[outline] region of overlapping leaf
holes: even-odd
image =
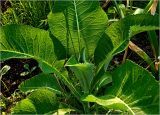
[[[92,95],[90,95],[83,100],[91,102],[95,102],[98,104],[108,108],[118,110],[127,111],[131,114],[158,114],[159,110],[158,111],[159,103],[159,91],[158,87],[159,87],[158,83],[150,73],[146,70],[141,67],[130,61],[127,61],[126,63],[122,65],[113,72],[113,76],[112,81],[113,81],[112,86],[107,88],[106,93],[106,95],[98,98]]]
[[[54,46],[52,40],[49,36],[49,32],[45,31],[46,30],[37,29],[32,27],[21,25],[7,25],[5,26],[0,28],[0,46],[1,56],[1,60],[5,60],[11,58],[23,58],[32,57],[32,58],[44,60],[46,62],[52,65],[56,60],[56,56],[54,52]]]
[[[99,42],[95,51],[95,53],[94,57],[96,65],[101,65],[99,66],[100,68],[105,64],[107,64],[107,66],[114,55],[123,51],[128,45],[130,38],[135,35],[141,32],[145,31],[156,30],[160,29],[158,20],[159,18],[159,16],[153,16],[145,14],[141,14],[139,15],[132,15],[125,18],[121,20],[114,23],[107,28],[106,33],[106,34],[102,36],[102,37],[99,41]]]
[[[63,66],[63,64],[61,64],[58,62],[56,62],[57,58],[57,57],[54,52],[54,45],[52,40],[49,36],[49,32],[45,31],[46,30],[37,29],[32,27],[21,25],[7,25],[0,28],[0,46],[1,60],[4,60],[12,58],[32,58],[36,59],[39,63],[39,65],[43,71],[43,72],[48,73],[54,73],[64,81],[74,94],[78,97],[79,94],[73,86],[71,82],[70,83],[66,76],[59,72],[55,67],[56,63],[58,63]],[[60,68],[59,66],[58,64],[58,68]]]
[[[86,50],[86,51],[89,56],[92,56],[98,41],[107,27],[107,17],[105,13],[100,7],[98,1],[93,0],[89,1],[85,0],[70,0],[68,1],[56,1],[52,12],[49,14],[48,19],[50,30],[55,37],[60,40],[67,50],[67,53],[72,54],[78,54],[85,46]]]
[[[55,92],[59,93],[61,92],[60,90],[60,86],[59,86],[57,81],[55,77],[55,76],[48,74],[40,73],[42,74],[37,75],[30,79],[23,82],[19,85],[19,89],[24,92],[28,91],[33,90],[44,88],[47,88],[54,91]]]
[[[91,87],[91,83],[93,79],[94,75],[94,65],[90,63],[77,63],[74,57],[71,57],[66,64],[66,66],[68,66],[71,70],[71,72],[72,70],[79,81],[82,88],[84,92],[85,93],[89,93]]]
[[[58,105],[59,105],[57,101],[55,93],[52,92],[52,91],[45,89],[41,89],[37,90],[32,93],[25,99],[19,102],[18,103],[13,109],[13,113],[11,114],[44,114],[58,109]]]

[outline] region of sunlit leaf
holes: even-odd
[[[55,93],[52,92],[52,91],[45,89],[41,89],[37,90],[32,93],[25,99],[17,103],[15,107],[13,108],[12,113],[13,114],[44,114],[58,109],[58,104]]]
[[[61,91],[60,92],[60,87],[54,75],[41,73],[41,74],[35,76],[23,82],[19,85],[19,89],[24,92],[29,91],[30,91],[42,88],[47,88],[54,91],[55,92],[60,93]]]
[[[128,111],[130,115],[131,114],[158,114],[159,112],[159,87],[158,89],[159,85],[158,83],[150,73],[146,70],[132,62],[127,60],[126,63],[117,68],[113,73],[113,79],[112,77],[113,82],[111,87],[108,87],[106,91],[106,95],[100,97],[96,97],[92,95],[90,95],[83,99],[85,100],[83,101],[94,102],[107,108],[117,110]]]
[[[67,66],[72,70],[79,81],[81,85],[81,86],[83,89],[84,93],[89,93],[89,88],[90,90],[92,80],[94,76],[94,65],[90,63],[77,63],[74,57],[71,57],[66,64],[66,66]]]
[[[96,65],[99,65],[99,69],[101,69],[104,64],[106,64],[105,70],[113,56],[125,50],[125,49],[128,45],[131,38],[133,36],[137,34],[145,31],[156,30],[160,29],[158,20],[159,18],[159,16],[157,15],[153,16],[145,14],[140,14],[138,15],[132,15],[128,16],[121,20],[114,23],[108,27],[106,31],[106,35],[103,35],[101,39],[100,39],[94,54],[94,58]]]
[[[55,65],[57,65],[57,63],[60,63],[57,61],[57,57],[54,51],[55,51],[54,46],[52,39],[50,38],[49,33],[49,32],[41,29],[34,28],[29,26],[24,26],[24,25],[15,25],[15,24],[12,24],[12,25],[7,25],[0,28],[0,53],[1,53],[1,59],[0,60],[6,60],[6,59],[10,59],[10,58],[33,58],[36,59],[39,62],[39,66],[45,73],[55,73],[58,77],[61,78],[63,82],[64,81],[65,84],[70,88],[73,94],[76,95],[77,98],[80,95],[78,93],[72,84],[67,78],[65,75],[63,75],[60,71],[59,72],[57,68],[60,68],[59,66],[62,65],[61,69],[63,67],[63,64],[59,64],[58,67],[56,68]]]
[[[75,54],[78,58],[78,52],[79,54],[82,49],[82,48],[86,48],[87,56],[92,56],[96,47],[98,41],[104,32],[107,26],[107,16],[100,6],[98,0],[89,0],[91,1],[85,0],[78,0],[80,1],[74,0],[70,0],[68,1],[56,1],[52,12],[48,15],[48,19],[50,30],[55,37],[64,45],[67,50],[68,55],[69,54]]]

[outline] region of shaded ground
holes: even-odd
[[[41,72],[40,67],[39,69],[38,65],[37,61],[36,61],[32,59],[8,59],[10,60],[2,61],[0,62],[1,68],[6,65],[10,66],[11,67],[9,71],[4,75],[2,76],[2,80],[5,84],[5,86],[2,82],[1,86],[1,90],[2,94],[6,97],[10,96],[18,87],[19,84],[23,81],[32,77]],[[25,67],[27,64],[28,68],[25,68]],[[34,69],[32,72],[31,70],[34,68]],[[7,85],[7,89],[6,87]]]

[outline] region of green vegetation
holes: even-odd
[[[42,71],[43,72],[29,79],[24,81],[20,84],[18,89],[27,96],[11,106],[11,114],[64,114],[68,113],[73,114],[132,114],[159,114],[159,82],[155,79],[157,74],[157,70],[154,64],[158,57],[158,39],[155,31],[160,29],[158,20],[159,14],[151,15],[148,13],[153,2],[152,0],[144,7],[142,12],[137,13],[137,7],[136,9],[131,6],[126,8],[124,4],[115,0],[110,1],[111,5],[108,9],[112,9],[110,14],[108,14],[109,10],[105,12],[100,5],[99,1],[77,0],[61,1],[55,0],[54,3],[50,1],[45,2],[33,1],[28,2],[20,1],[13,4],[19,3],[29,14],[22,18],[28,18],[27,21],[21,22],[23,19],[19,16],[21,13],[12,19],[4,20],[7,11],[2,14],[2,21],[3,25],[0,29],[0,43],[1,61],[7,60],[12,58],[23,59],[21,58],[29,59],[31,58],[37,61]],[[123,64],[118,65],[112,70],[110,70],[111,63],[114,57],[124,51],[126,54],[128,48],[137,53],[148,64],[150,71],[145,68],[126,58],[124,53]],[[148,31],[149,39],[155,59],[151,59],[146,52],[137,47],[135,44],[134,47],[131,41],[136,35],[146,31]],[[39,20],[45,19],[48,25],[47,30],[46,29],[47,25],[39,26]],[[38,11],[42,8],[44,12]],[[52,10],[50,12],[44,9]]]

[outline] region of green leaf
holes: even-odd
[[[95,87],[97,90],[101,88],[102,87],[103,87],[108,84],[112,82],[112,75],[108,72],[104,72],[104,74],[100,77],[98,79],[94,85],[95,85]]]
[[[117,68],[113,73],[113,79],[112,77],[113,82],[111,87],[108,87],[106,91],[106,95],[101,97],[96,97],[92,95],[90,95],[84,99],[84,101],[95,102],[98,104],[108,108],[111,109],[126,111],[127,111],[131,114],[158,114],[159,110],[158,111],[159,103],[159,87],[158,83],[150,73],[146,70],[132,62],[127,60],[126,63]]]
[[[154,55],[157,60],[157,58],[159,53],[158,50],[159,52],[158,47],[159,49],[158,40],[158,36],[157,36],[155,31],[148,31],[147,35],[148,33],[148,38],[150,42],[153,52]]]
[[[76,111],[73,109],[68,108],[65,108],[61,109],[57,109],[59,110],[52,115],[66,115],[66,114],[71,112],[72,111]]]
[[[60,60],[65,59],[67,55],[66,54],[66,50],[62,44],[55,36],[50,33],[50,36],[53,42],[54,46],[54,51],[56,55],[58,60]]]
[[[20,25],[7,25],[0,28],[0,46],[1,60],[4,60],[12,58],[32,58],[36,59],[39,63],[40,68],[46,73],[55,73],[60,79],[64,81],[64,82],[69,88],[72,92],[77,98],[79,97],[79,93],[76,90],[72,84],[68,79],[68,78],[55,68],[55,66],[58,62],[57,63],[57,58],[54,52],[54,46],[52,40],[49,36],[49,32],[44,30],[39,29],[28,26]]]
[[[19,102],[16,105],[13,109],[13,113],[11,114],[44,114],[54,110],[57,110],[59,105],[56,99],[56,95],[52,91],[45,89],[40,89],[38,90],[37,90],[33,92],[25,99]]]
[[[101,8],[98,1],[92,0],[91,1],[85,0],[78,0],[80,1],[74,0],[70,0],[68,1],[56,1],[53,10],[48,16],[48,20],[51,33],[64,45],[67,50],[67,54],[74,54],[78,57],[82,48],[86,48],[87,56],[92,56],[97,45],[98,41],[104,32],[107,26],[107,17],[105,13]]]
[[[30,79],[27,80],[23,82],[19,85],[19,89],[24,92],[25,92],[38,89],[42,88],[46,88],[55,91],[53,92],[61,93],[59,83],[58,85],[57,80],[54,75],[41,73],[41,74],[35,76]]]
[[[132,15],[128,16],[123,19],[112,24],[108,27],[106,31],[106,35],[103,35],[101,39],[100,39],[94,54],[94,60],[97,66],[98,64],[99,66],[99,70],[104,66],[102,65],[106,64],[105,69],[106,69],[109,63],[113,56],[125,50],[125,49],[128,45],[129,41],[131,38],[133,36],[141,32],[160,29],[158,19],[159,19],[159,15],[153,16],[146,14],[141,14],[139,15]],[[101,44],[103,43],[104,45]]]
[[[16,105],[13,109],[14,113],[13,111],[13,114],[35,114],[36,113],[36,109],[31,100],[29,99],[25,99],[23,100]]]
[[[89,95],[82,101],[95,102],[100,105],[101,105],[110,109],[126,111],[127,110],[129,110],[130,114],[134,114],[134,113],[131,109],[130,111],[130,107],[128,107],[128,105],[120,99],[112,95],[109,95],[100,97],[96,97],[92,95]]]
[[[0,36],[0,51],[2,52],[1,59],[1,60],[5,60],[11,58],[19,58],[26,57],[24,58],[31,57],[38,59],[41,59],[53,65],[56,60],[56,56],[54,52],[54,46],[52,40],[49,36],[49,32],[39,29],[28,26],[20,25],[7,25],[0,28],[0,30],[1,35]]]
[[[90,63],[77,63],[74,57],[72,56],[68,61],[66,64],[66,66],[67,66],[72,70],[79,81],[84,92],[85,93],[89,93],[89,92],[91,85],[92,80],[94,76],[94,65]]]

